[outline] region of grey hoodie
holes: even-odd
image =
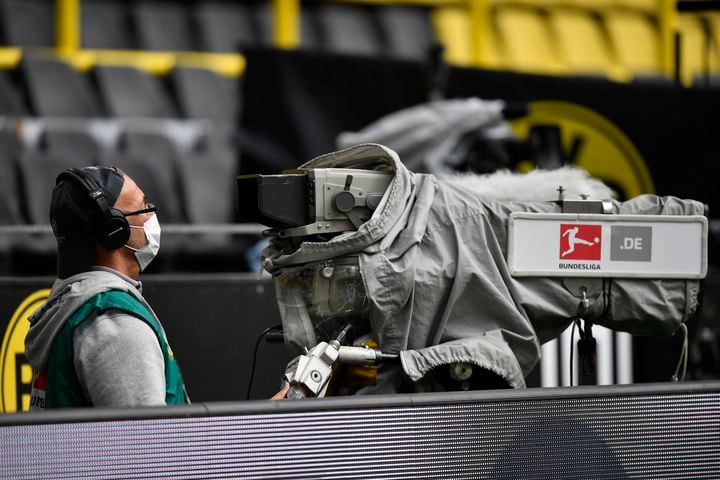
[[[106,312],[93,320],[84,322],[73,334],[74,358],[77,374],[91,401],[97,406],[125,406],[141,404],[164,404],[165,387],[164,366],[160,346],[152,329],[141,320],[121,312]],[[47,302],[29,318],[30,326],[25,342],[25,353],[35,373],[46,369],[54,341],[66,322],[78,308],[95,295],[112,290],[128,292],[153,312],[137,287],[109,269],[85,272],[63,279],[56,279]],[[141,355],[128,355],[128,344],[142,351]],[[122,344],[115,341],[120,337]],[[114,381],[107,381],[110,376]]]

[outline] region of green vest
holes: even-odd
[[[144,304],[127,292],[115,290],[95,295],[78,309],[67,321],[54,341],[49,357],[44,404],[45,408],[71,407],[89,407],[93,405],[85,398],[75,370],[73,356],[73,330],[89,317],[91,313],[100,314],[109,310],[119,310],[141,319],[151,327],[157,336],[163,354],[166,389],[165,403],[169,405],[187,403],[183,379],[178,365],[168,344],[163,331],[154,315]]]

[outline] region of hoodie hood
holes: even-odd
[[[40,372],[46,368],[49,356],[55,339],[67,320],[73,315],[76,310],[94,296],[105,291],[116,290],[128,292],[141,301],[148,309],[152,310],[140,293],[135,287],[114,273],[107,271],[90,271],[77,274],[65,279],[59,279],[54,282],[48,301],[29,318],[30,326],[25,342],[25,352],[29,362],[35,372]]]

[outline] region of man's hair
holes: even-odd
[[[90,197],[87,187],[67,176],[63,176],[56,184],[53,190],[50,208],[50,223],[57,243],[58,269],[58,278],[65,278],[90,269],[94,262],[95,248],[98,230],[104,219],[103,213],[94,199]],[[122,172],[110,167],[86,167],[81,170],[94,181],[102,192],[109,206],[113,206],[120,194],[124,181]]]

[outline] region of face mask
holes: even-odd
[[[147,244],[139,249],[126,245],[127,248],[133,251],[140,267],[140,271],[144,271],[146,267],[150,264],[157,254],[160,247],[161,228],[156,215],[152,215],[142,226],[136,226],[130,225],[131,228],[142,228],[148,241]]]

